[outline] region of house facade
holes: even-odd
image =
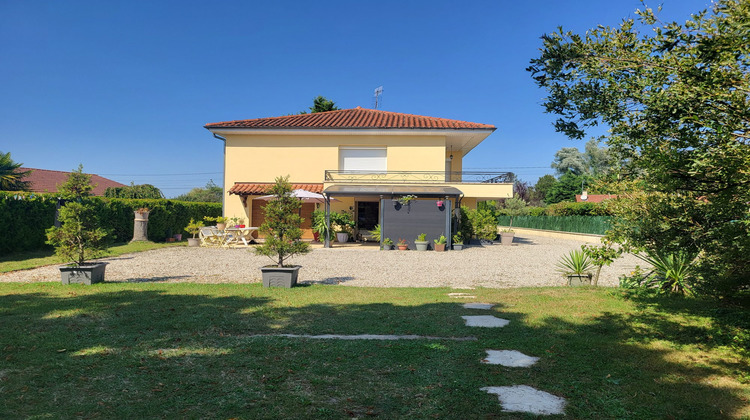
[[[512,197],[512,186],[507,173],[462,171],[464,156],[496,130],[493,125],[358,108],[318,113],[211,123],[204,126],[225,146],[224,171],[224,216],[245,218],[253,226],[260,226],[264,201],[258,199],[277,176],[288,176],[294,188],[322,194],[331,200],[322,205],[333,211],[349,211],[360,229],[370,229],[383,220],[383,202],[407,195],[417,196],[417,200],[444,200],[453,210],[464,204],[475,208],[477,201]],[[319,204],[303,204],[305,238],[312,238],[310,215]]]

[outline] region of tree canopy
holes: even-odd
[[[614,162],[607,147],[599,147],[597,139],[591,139],[586,143],[584,153],[580,152],[578,148],[572,147],[562,147],[555,155],[554,161],[551,165],[559,175],[563,175],[569,172],[579,175],[601,176],[609,173]]]
[[[222,202],[222,198],[223,192],[222,188],[214,183],[211,179],[203,188],[199,187],[193,188],[189,192],[176,197],[174,200],[196,202],[211,202],[218,203]]]
[[[78,168],[69,174],[67,180],[63,183],[58,185],[58,192],[63,198],[70,199],[81,199],[90,196],[92,191],[96,186],[91,184],[91,175],[83,173],[83,165],[79,164]]]
[[[109,187],[104,191],[104,196],[110,198],[139,199],[162,199],[164,196],[160,189],[150,184],[144,184],[134,185],[132,182],[130,186],[120,187]]]
[[[313,102],[313,106],[309,108],[310,113],[324,112],[336,110],[341,109],[337,107],[333,101],[319,95],[318,97],[314,98]],[[300,114],[307,114],[307,111],[301,111]]]
[[[23,164],[21,163],[17,163],[12,160],[10,152],[4,153],[0,152],[0,191],[27,191],[30,187],[30,183],[22,178],[29,176],[28,175],[32,172],[30,170],[24,171],[19,170]]]
[[[556,129],[574,139],[582,139],[590,127],[603,123],[610,129],[604,140],[619,160],[628,162],[634,171],[622,174],[624,199],[619,206],[619,222],[611,234],[622,242],[636,248],[676,250],[687,249],[700,254],[696,264],[705,286],[721,293],[750,286],[750,81],[750,0],[717,0],[712,9],[695,13],[686,23],[660,22],[657,12],[649,8],[636,11],[638,19],[625,19],[617,27],[599,26],[581,35],[560,29],[542,37],[543,45],[540,56],[532,60],[529,70],[537,84],[549,92],[544,104],[547,112],[557,114]]]

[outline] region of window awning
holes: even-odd
[[[363,195],[376,196],[382,195],[387,196],[397,196],[412,194],[421,197],[434,197],[459,196],[463,194],[462,191],[454,187],[430,186],[387,185],[334,185],[325,189],[323,193],[330,196],[361,196]]]

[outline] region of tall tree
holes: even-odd
[[[578,148],[572,147],[564,147],[555,153],[554,160],[551,166],[560,176],[570,172],[577,175],[581,175],[589,172],[589,170],[584,154],[580,152]]]
[[[589,127],[599,124],[609,126],[606,142],[620,159],[627,159],[641,176],[641,190],[630,193],[632,200],[623,200],[612,236],[629,245],[654,250],[685,250],[698,253],[697,268],[703,279],[702,285],[722,294],[750,287],[750,126],[750,0],[717,0],[711,9],[694,14],[684,24],[661,22],[653,9],[637,10],[638,20],[626,19],[617,27],[600,26],[580,35],[562,30],[544,36],[541,55],[531,61],[530,71],[537,84],[549,92],[544,105],[548,112],[560,115],[554,127],[572,138],[582,138]]]
[[[28,181],[24,181],[23,178],[28,176],[31,172],[30,170],[26,171],[21,171],[19,170],[23,164],[21,163],[17,163],[12,160],[10,152],[4,153],[0,152],[0,190],[5,191],[28,191],[30,187],[30,183]]]
[[[313,106],[309,108],[311,114],[312,113],[325,112],[337,110],[341,109],[337,107],[333,101],[319,95],[313,101]],[[300,114],[307,114],[307,111],[301,111]]]
[[[558,181],[547,190],[544,201],[548,204],[552,204],[564,201],[575,201],[576,194],[581,194],[583,188],[588,179],[587,175],[579,175],[569,171],[568,173],[560,177]]]
[[[223,191],[221,187],[217,185],[211,179],[203,188],[199,187],[193,188],[189,192],[176,197],[174,200],[196,202],[216,202],[220,203],[222,200]]]
[[[548,174],[539,178],[533,188],[532,193],[531,201],[536,204],[540,204],[545,201],[547,192],[559,181],[553,176]]]
[[[614,161],[607,147],[599,147],[597,139],[591,139],[585,145],[585,150],[582,154],[577,147],[565,147],[556,152],[552,166],[560,176],[570,172],[579,175],[583,175],[600,176],[608,174],[612,168]]]
[[[105,190],[104,195],[105,197],[114,198],[137,199],[162,199],[164,196],[160,189],[150,184],[142,184],[136,185],[131,182],[131,186],[119,187],[109,187]]]
[[[58,192],[63,198],[70,199],[79,199],[87,197],[91,195],[91,192],[96,186],[91,184],[91,175],[83,173],[83,165],[80,163],[78,169],[71,172],[65,182],[58,185]]]

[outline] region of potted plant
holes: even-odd
[[[408,249],[408,244],[406,240],[401,238],[400,238],[397,244],[398,249],[403,251]]]
[[[62,284],[79,283],[90,285],[104,281],[106,262],[86,262],[102,255],[106,252],[106,240],[109,232],[99,226],[99,222],[94,207],[83,199],[89,195],[93,187],[90,183],[91,176],[82,173],[82,164],[77,170],[71,173],[67,181],[58,188],[60,195],[69,200],[59,211],[60,227],[52,227],[46,230],[47,243],[55,247],[56,254],[70,264],[60,267]]]
[[[200,231],[200,230],[204,225],[203,221],[195,221],[192,217],[185,229],[188,233],[192,234],[192,238],[188,238],[188,247],[197,247],[200,243],[199,238],[196,238],[196,236]]]
[[[277,177],[269,192],[276,197],[264,207],[265,221],[258,229],[265,235],[265,243],[254,248],[255,254],[267,256],[274,260],[275,264],[261,268],[263,283],[265,287],[274,286],[292,288],[297,282],[300,266],[283,265],[285,261],[293,255],[310,253],[310,247],[308,243],[301,241],[302,231],[301,227],[302,219],[299,214],[301,206],[301,201],[292,195],[292,187],[287,177]]]
[[[428,247],[429,243],[426,238],[426,234],[425,233],[421,233],[417,238],[415,241],[415,246],[417,251],[426,251]]]
[[[328,237],[330,240],[330,229],[326,223],[325,212],[321,210],[314,210],[312,216],[312,229],[315,241],[325,242],[325,238]]]
[[[383,250],[392,250],[394,245],[392,240],[389,238],[384,238],[383,241]]]
[[[558,264],[557,263],[558,271],[565,277],[567,277],[569,286],[581,286],[590,285],[591,283],[592,274],[588,271],[593,267],[593,262],[583,250],[572,250],[568,255],[564,255]]]
[[[462,250],[464,245],[462,237],[460,233],[458,233],[452,236],[452,249],[455,250]]]
[[[401,197],[395,200],[397,202],[402,205],[409,205],[411,201],[417,199],[416,195],[409,194]]]
[[[503,229],[500,233],[501,240],[501,244],[509,246],[512,245],[514,237],[514,231],[512,230],[512,226],[514,217],[527,214],[528,210],[526,206],[526,202],[522,199],[516,196],[505,200],[505,208],[504,212],[510,217],[509,226],[507,229]]]
[[[444,252],[447,242],[447,238],[443,235],[442,234],[439,238],[434,240],[434,250],[438,252]]]
[[[352,217],[348,212],[342,211],[343,212],[333,213],[330,214],[332,227],[336,233],[336,237],[337,241],[343,243],[348,242],[350,235],[353,229],[355,224]]]
[[[204,220],[208,221],[212,221],[216,223],[216,228],[219,230],[225,230],[226,228],[226,223],[228,219],[225,217],[220,216],[214,217],[204,216]]]

